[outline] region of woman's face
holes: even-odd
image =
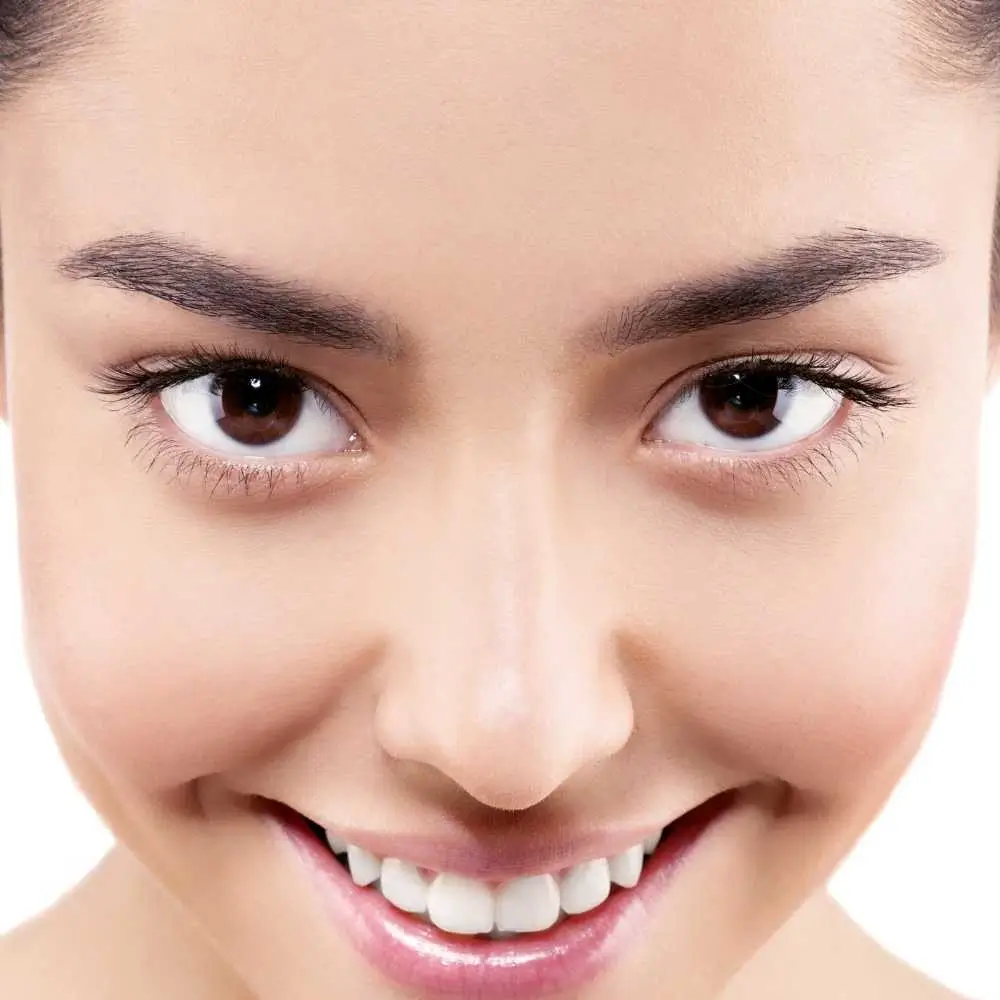
[[[572,973],[541,969],[543,983],[576,998],[709,995],[819,887],[883,803],[926,732],[965,606],[973,547],[980,407],[987,382],[989,246],[1000,148],[984,102],[924,89],[907,66],[902,23],[869,0],[831,4],[511,4],[263,2],[155,5],[117,0],[94,51],[9,111],[2,161],[6,409],[14,440],[27,650],[50,723],[76,778],[119,839],[167,886],[263,1000],[443,993],[455,983],[398,938],[524,956],[567,931],[492,943],[417,929],[417,917],[381,919],[372,888],[320,890],[272,822],[282,803],[364,848],[493,883],[618,853],[705,801],[736,788],[666,883],[613,891],[620,923],[585,915],[569,925],[618,929]],[[251,361],[224,368],[217,356],[235,351],[284,362],[303,382]],[[377,925],[356,947],[335,900]],[[482,900],[460,900],[438,893],[464,921]],[[202,368],[174,370],[197,350]]]

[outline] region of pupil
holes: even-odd
[[[718,430],[728,436],[745,439],[764,436],[779,426],[780,421],[775,413],[786,379],[777,374],[732,372],[706,379],[699,388],[699,401],[707,417]]]
[[[215,387],[219,400],[217,423],[224,432],[234,440],[246,445],[266,445],[282,439],[295,426],[302,409],[302,390],[289,378],[280,374],[250,370],[242,370],[217,377]]]

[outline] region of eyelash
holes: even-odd
[[[822,464],[835,473],[837,446],[846,445],[853,455],[862,444],[867,422],[856,411],[885,411],[914,404],[905,384],[891,382],[878,375],[844,371],[845,356],[792,352],[779,355],[752,352],[701,366],[688,383],[658,407],[655,416],[697,389],[708,379],[734,373],[777,376],[785,383],[799,378],[835,392],[852,404],[852,411],[834,434],[804,452],[757,458],[753,452],[706,455],[680,451],[675,459],[683,464],[696,466],[714,478],[717,486],[727,482],[735,491],[770,487],[777,478],[795,490],[804,476],[814,475],[830,484]],[[151,402],[164,390],[196,378],[252,369],[263,370],[283,377],[299,390],[316,392],[324,404],[340,410],[326,399],[331,387],[320,387],[294,367],[281,354],[262,348],[194,345],[183,355],[157,358],[162,368],[149,369],[142,361],[117,362],[100,370],[88,390],[121,403],[128,413],[148,412]],[[261,487],[269,498],[293,475],[298,488],[310,477],[311,461],[290,461],[278,465],[248,464],[190,450],[165,435],[151,415],[131,428],[126,443],[143,430],[150,434],[153,451],[147,472],[163,457],[171,463],[178,479],[202,469],[206,481],[217,479],[211,493],[224,483],[226,492],[254,495]],[[643,441],[659,451],[664,445],[648,442],[644,434]]]
[[[339,412],[347,424],[352,422],[343,412],[346,402],[341,395],[338,406],[326,399],[331,394],[338,396],[329,386],[322,386],[305,376],[282,355],[266,348],[193,345],[183,354],[155,358],[163,367],[149,368],[141,361],[130,361],[108,365],[96,373],[94,385],[88,387],[89,391],[110,398],[130,414],[145,413],[146,417],[130,429],[126,445],[139,433],[148,433],[152,455],[147,467],[147,473],[163,458],[173,468],[175,481],[201,470],[206,485],[215,478],[210,497],[221,485],[225,493],[243,493],[250,498],[262,491],[266,500],[283,488],[290,475],[294,480],[293,489],[297,490],[313,478],[315,461],[289,459],[277,464],[249,463],[189,449],[164,434],[149,408],[155,398],[166,389],[205,376],[219,376],[248,369],[265,371],[281,376],[297,389],[316,393],[324,405]],[[356,457],[356,453],[342,453],[339,458]]]
[[[779,481],[795,492],[806,477],[819,477],[829,486],[838,469],[839,451],[844,446],[855,458],[865,441],[873,422],[864,415],[912,406],[915,401],[906,383],[894,382],[873,373],[858,373],[845,368],[847,356],[793,351],[777,354],[749,353],[701,366],[691,380],[656,409],[657,416],[669,405],[678,403],[710,379],[734,373],[777,376],[782,388],[795,379],[808,381],[838,394],[851,404],[851,409],[836,431],[807,449],[786,454],[723,452],[696,455],[690,451],[679,451],[674,460],[681,464],[698,466],[716,488],[727,485],[735,496],[741,492],[753,494],[761,488],[770,489]],[[645,433],[643,438],[652,451],[662,449],[663,444],[647,441]]]

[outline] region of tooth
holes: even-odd
[[[326,830],[326,839],[333,853],[338,854],[343,854],[347,852],[348,848],[348,843],[332,833]]]
[[[610,874],[607,859],[599,859],[580,864],[572,868],[562,877],[560,885],[561,907],[568,914],[579,914],[595,908],[606,900],[610,893]]]
[[[417,868],[411,864],[396,858],[387,858],[382,861],[380,889],[384,897],[397,908],[415,914],[423,914],[427,912],[428,889],[427,885]]]
[[[560,892],[555,878],[548,874],[515,879],[505,885],[497,895],[495,919],[497,932],[529,932],[546,930],[555,924],[559,917],[560,909]]]
[[[638,844],[609,860],[609,872],[611,882],[625,888],[633,888],[638,882],[642,871],[644,854],[642,844]]]
[[[380,875],[381,864],[378,858],[361,848],[354,845],[349,845],[347,850],[349,870],[355,883],[359,886],[367,886],[377,881]]]
[[[660,841],[662,834],[662,830],[660,830],[643,841],[642,847],[645,855],[649,855],[654,852]]]
[[[429,920],[441,930],[459,934],[487,934],[493,929],[495,905],[492,893],[486,885],[475,880],[442,872],[434,880],[428,892],[427,909]]]
[[[489,935],[491,940],[507,940],[517,936],[517,932],[505,931],[501,931],[494,929]]]

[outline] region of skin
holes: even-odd
[[[114,39],[6,112],[0,180],[4,281],[4,415],[13,433],[26,647],[49,723],[74,777],[122,845],[56,907],[0,944],[4,996],[150,997],[283,1000],[398,997],[324,922],[310,893],[271,845],[248,795],[284,800],[362,829],[434,835],[502,828],[552,833],[658,824],[728,786],[744,789],[739,805],[652,912],[650,932],[578,1000],[947,995],[870,943],[825,896],[824,882],[882,806],[927,732],[966,603],[974,547],[980,406],[993,377],[987,274],[1000,133],[981,94],[934,93],[903,68],[901,28],[889,7],[872,3],[451,4],[374,0],[355,10],[314,0],[156,5],[120,0],[107,8]],[[154,229],[176,234],[277,277],[348,295],[401,318],[414,350],[397,362],[293,343],[277,345],[292,364],[352,400],[368,450],[358,462],[318,455],[311,487],[274,496],[209,495],[198,475],[178,480],[125,437],[138,420],[87,389],[102,366],[201,345],[275,347],[275,339],[141,295],[57,273],[59,257],[91,240]],[[718,359],[794,348],[850,358],[851,367],[909,384],[914,403],[900,412],[855,411],[859,436],[816,475],[738,486],[708,473],[709,449],[639,443],[680,377]],[[942,263],[826,300],[804,311],[603,356],[575,351],[577,331],[645,289],[719,269],[844,224],[932,240],[945,250]]]

